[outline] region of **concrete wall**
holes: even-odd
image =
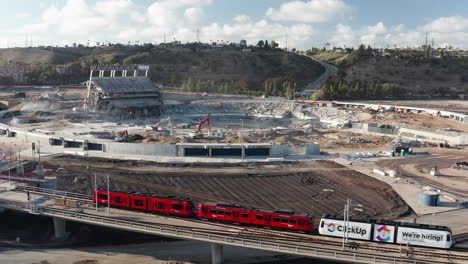
[[[284,157],[290,155],[290,149],[289,145],[272,145],[271,147],[270,156],[273,157]]]
[[[414,129],[406,128],[400,127],[402,128],[399,128],[400,135],[407,138],[412,138],[421,140],[425,141],[438,142],[442,143],[446,142],[449,144],[459,145],[467,144],[468,142],[465,137],[464,135],[459,134],[456,136],[450,133],[444,134],[435,133],[427,131],[423,131]]]
[[[113,142],[111,143],[104,143],[105,145],[104,152],[119,154],[142,155],[168,156],[173,156],[173,157],[177,156],[176,145],[162,144],[151,144],[131,143],[127,143]]]
[[[306,148],[305,153],[307,155],[320,155],[320,144],[316,143],[312,144],[306,144]]]
[[[108,153],[135,155],[142,155],[163,156],[172,157],[183,156],[183,152],[184,144],[154,144],[132,143],[117,142],[97,139],[87,139],[78,136],[76,137],[71,136],[65,137],[53,133],[49,134],[38,132],[32,132],[19,128],[11,127],[4,124],[0,124],[0,130],[8,130],[9,133],[4,133],[0,137],[7,137],[14,142],[25,147],[30,148],[32,142],[39,143],[40,140],[40,146],[50,146],[50,140],[55,139],[59,140],[62,139],[67,143],[67,147],[62,144],[61,151],[65,151],[71,153],[79,151],[84,153],[85,149],[83,143],[86,142],[96,144],[102,144],[102,150],[96,150],[90,149],[89,152],[93,152],[100,151]],[[284,157],[290,155],[290,145],[270,145],[269,143],[263,144],[246,144],[244,145],[248,148],[271,148],[270,155],[272,157]],[[191,145],[201,145],[198,147],[204,147],[204,145],[208,145],[214,148],[224,145],[232,145],[230,144],[197,144],[195,143]],[[11,134],[10,138],[5,134]],[[59,144],[56,148],[61,149]],[[239,149],[241,144],[237,144],[238,145]]]

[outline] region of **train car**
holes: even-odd
[[[447,249],[451,248],[454,243],[452,239],[452,233],[450,228],[443,226],[434,226],[418,224],[410,223],[398,223],[396,234],[396,243],[400,244],[420,246],[435,248],[440,248]]]
[[[291,210],[281,209],[275,210],[271,210],[255,209],[254,211],[253,209],[252,224],[263,226],[267,226],[275,228],[288,229],[292,230],[307,231],[312,231],[314,228],[313,222],[313,218],[311,215],[303,213],[298,213]]]
[[[194,214],[193,205],[192,200],[188,198],[182,198],[174,196],[160,195],[153,195],[148,198],[148,205],[147,210],[151,211],[158,212],[173,214],[185,216],[190,216]]]
[[[344,232],[348,232],[348,238],[353,239],[362,240],[366,240],[370,241],[372,232],[373,225],[370,220],[349,219],[349,224],[347,230],[345,230],[344,222],[342,217],[331,216],[325,215],[327,216],[323,216],[320,222],[318,230],[320,235],[339,237],[343,237]]]
[[[252,224],[252,214],[253,216],[252,208],[248,207],[244,207],[230,203],[218,202],[219,203],[209,202],[197,203],[197,216],[201,218],[213,219],[223,221],[236,222],[246,224]]]
[[[142,210],[148,210],[148,201],[150,194],[137,193],[133,192],[135,193],[131,193],[131,206],[129,206],[133,209]]]
[[[100,204],[109,204],[113,206],[123,207],[130,208],[130,205],[131,197],[129,193],[113,192],[109,192],[101,190],[95,190],[94,193],[93,198],[93,202],[97,202],[96,201]]]

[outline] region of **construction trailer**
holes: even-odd
[[[142,65],[127,67],[95,67],[91,69],[90,78],[87,84],[88,93],[83,106],[91,111],[108,112],[118,113],[122,118],[136,118],[152,116],[159,116],[161,111],[162,101],[161,90],[162,86],[152,82],[148,77],[149,66],[143,66]]]

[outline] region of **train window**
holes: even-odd
[[[274,216],[273,219],[273,221],[278,222],[280,222],[280,217],[276,216]]]
[[[178,210],[182,210],[183,209],[183,205],[177,204],[173,204],[172,207],[173,209]]]
[[[238,211],[234,211],[234,217],[237,218],[239,217],[239,212]]]
[[[312,219],[308,219],[308,225],[312,225]]]
[[[122,201],[121,202],[121,197],[115,197],[115,202],[117,203],[121,203]]]
[[[144,200],[136,199],[134,201],[134,205],[137,206],[142,207],[140,206],[144,206]]]
[[[220,214],[224,215],[224,213],[225,211],[221,209],[219,209],[218,208],[217,213]]]
[[[108,195],[106,194],[98,194],[98,198],[101,199],[107,200],[108,199]]]
[[[451,241],[451,236],[449,235],[451,234],[447,235],[447,242]]]
[[[296,224],[297,222],[297,220],[292,218],[290,220],[291,225],[292,224]]]
[[[299,226],[303,226],[304,224],[304,220],[303,219],[299,219]]]
[[[247,212],[243,212],[242,215],[243,218],[248,218],[248,213]]]
[[[324,226],[324,221],[321,221],[320,227],[323,228]]]
[[[164,203],[160,202],[158,204],[158,209],[164,209]]]
[[[256,217],[256,219],[261,220],[263,219],[263,215],[259,214],[257,214]]]
[[[288,218],[282,217],[281,220],[282,223],[288,223]]]
[[[215,214],[216,214],[216,209],[212,208],[210,208],[210,213]]]
[[[227,211],[226,210],[225,215],[230,216],[232,215],[232,211]]]

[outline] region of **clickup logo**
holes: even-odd
[[[377,229],[378,233],[376,239],[382,242],[387,242],[391,240],[391,230],[386,225],[382,225],[381,227]]]
[[[331,223],[327,225],[327,228],[329,232],[333,232],[337,229],[336,228],[335,224]]]

